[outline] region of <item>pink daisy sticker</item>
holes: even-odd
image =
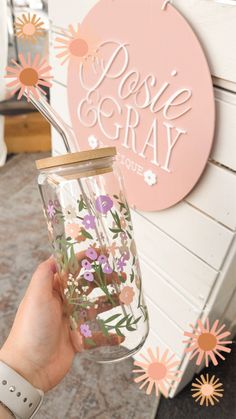
[[[45,58],[40,59],[40,55],[36,54],[33,58],[29,52],[26,59],[23,54],[19,54],[20,65],[13,59],[11,61],[14,65],[14,67],[6,67],[7,73],[5,77],[6,78],[14,79],[6,85],[12,89],[11,95],[14,95],[19,89],[19,93],[17,99],[20,100],[24,93],[27,97],[28,102],[31,94],[35,99],[39,99],[40,96],[39,91],[45,95],[46,93],[41,86],[50,87],[52,85],[50,81],[53,78],[50,74],[51,66],[48,65]]]
[[[218,329],[219,321],[220,320],[216,320],[210,328],[209,319],[206,319],[206,326],[204,326],[201,320],[198,320],[196,328],[191,324],[192,332],[184,332],[184,336],[189,338],[183,342],[189,344],[185,351],[188,353],[191,353],[190,360],[197,357],[196,361],[196,365],[200,365],[204,358],[206,367],[208,367],[210,358],[214,365],[218,365],[218,362],[216,358],[216,355],[225,361],[225,357],[219,352],[231,353],[231,349],[224,345],[232,344],[232,340],[223,340],[230,335],[230,331],[223,331],[226,325],[222,324]]]

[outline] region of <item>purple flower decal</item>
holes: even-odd
[[[88,282],[92,282],[94,280],[94,276],[92,272],[86,271],[84,274],[84,279],[88,281]]]
[[[47,213],[50,219],[53,219],[56,213],[56,211],[54,205],[52,201],[49,201],[49,203],[47,207]]]
[[[81,334],[85,337],[87,337],[87,338],[92,336],[92,333],[88,325],[84,323],[80,325],[80,330]]]
[[[126,265],[126,260],[122,257],[118,260],[117,265],[118,269],[123,272],[124,268]]]
[[[94,248],[91,247],[87,249],[85,253],[87,257],[94,261],[96,260],[98,256],[97,253]]]
[[[94,229],[96,225],[95,224],[95,216],[87,214],[88,215],[85,215],[83,220],[82,223],[85,229]]]
[[[102,267],[103,273],[110,274],[114,271],[112,270],[111,266],[107,263]]]
[[[82,267],[87,270],[91,270],[92,268],[91,263],[86,259],[85,258],[82,262]]]
[[[105,195],[101,195],[96,199],[95,204],[95,206],[98,212],[102,213],[103,214],[107,214],[107,213],[113,206],[113,202],[109,196]]]
[[[129,251],[124,251],[122,255],[122,257],[123,259],[128,261],[130,259],[130,255]]]
[[[98,258],[98,262],[101,264],[103,264],[107,262],[107,257],[104,255],[100,255]]]

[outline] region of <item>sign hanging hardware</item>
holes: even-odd
[[[166,8],[169,2],[171,5],[172,1],[173,0],[164,0],[163,4],[161,9],[164,10],[166,10]]]

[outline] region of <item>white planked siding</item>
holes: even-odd
[[[172,0],[172,4],[185,16],[198,36],[202,43],[203,47],[207,54],[208,59],[212,75],[225,80],[236,82],[236,24],[236,6],[220,4],[213,0]]]
[[[233,172],[222,167],[209,163],[203,175],[198,184],[186,198],[187,202],[204,212],[223,224],[234,230],[236,229],[236,174]]]
[[[193,301],[198,304],[205,300],[211,289],[217,276],[217,271],[212,268],[178,243],[142,217],[139,213],[132,211],[132,218],[134,225],[135,236],[137,243],[140,256],[144,256],[154,265],[157,270],[162,271],[169,277],[172,282],[177,284],[186,290]]]
[[[151,329],[159,336],[161,340],[165,341],[168,346],[177,356],[181,357],[183,353],[185,346],[183,343],[184,337],[183,335],[184,331],[179,328],[170,318],[159,309],[155,303],[153,303],[151,299],[146,296],[145,298],[148,308]]]
[[[233,238],[233,233],[193,207],[182,201],[176,205],[163,211],[155,212],[143,212],[141,213],[145,218],[149,220],[160,229],[180,243],[200,258],[216,269],[220,269],[229,246]]]
[[[197,318],[200,316],[204,303],[203,302],[201,307],[196,307],[186,298],[174,286],[167,282],[166,277],[165,279],[156,271],[155,266],[151,265],[149,261],[142,258],[140,258],[141,269],[142,273],[144,291],[146,296],[155,304],[177,324],[180,328],[185,329],[189,323],[195,323]]]
[[[212,159],[233,170],[236,171],[236,150],[235,146],[236,142],[236,95],[230,92],[225,91],[215,88],[216,117],[216,134],[211,155]]]

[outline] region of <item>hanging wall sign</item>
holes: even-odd
[[[170,3],[163,9],[163,0],[101,0],[90,11],[78,29],[70,27],[66,49],[61,55],[66,61],[69,57],[68,78],[68,97],[72,124],[78,139],[80,149],[94,148],[98,146],[116,146],[119,154],[118,158],[124,175],[129,202],[141,210],[151,211],[164,209],[175,204],[186,196],[197,182],[203,171],[209,156],[213,140],[215,110],[212,83],[207,62],[198,40],[187,22]]]

